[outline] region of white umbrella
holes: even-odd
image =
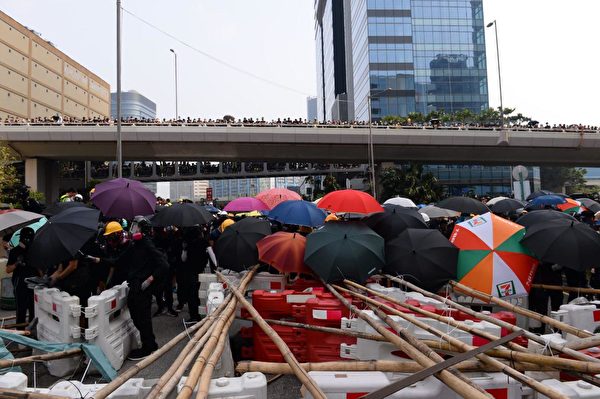
[[[428,205],[418,210],[419,213],[425,214],[431,218],[456,217],[460,216],[460,212],[454,211],[447,209],[437,207],[433,205]]]
[[[507,199],[508,199],[508,197],[501,196],[493,198],[488,201],[487,201],[486,205],[492,205],[502,200]]]
[[[430,221],[432,219],[425,213],[420,213],[423,219],[426,223]]]
[[[417,206],[411,199],[403,197],[395,197],[389,199],[384,202],[384,205],[394,205],[409,208],[417,208]]]
[[[0,211],[0,232],[4,233],[16,231],[20,228],[39,220],[45,216],[32,212],[22,210],[14,209]]]

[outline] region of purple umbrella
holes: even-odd
[[[102,212],[104,216],[120,218],[131,219],[139,215],[150,215],[154,213],[156,204],[156,199],[154,194],[141,183],[137,181],[124,178],[117,178],[97,185],[91,200]]]
[[[232,201],[224,207],[224,211],[231,212],[245,212],[256,211],[269,210],[269,207],[262,201],[258,199],[250,197],[241,197]]]

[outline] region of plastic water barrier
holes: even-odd
[[[558,311],[551,311],[551,317],[557,320],[568,324],[574,327],[594,333],[599,332],[600,328],[600,311],[594,303],[581,305],[570,304],[561,305]],[[566,333],[565,338],[569,340],[578,338]]]
[[[408,374],[375,372],[316,372],[312,371],[308,373],[323,391],[328,399],[350,399],[359,398],[366,394],[386,386],[407,376]],[[523,388],[519,382],[500,373],[465,373],[466,377],[484,389],[496,399],[520,399],[524,397],[531,397],[531,390]],[[457,399],[461,397],[440,381],[433,377],[429,377],[386,397],[397,399],[402,398],[409,399],[427,399],[431,398],[440,399]],[[302,389],[303,399],[313,399],[312,395],[303,387]]]
[[[128,286],[126,282],[104,291],[99,295],[90,297],[87,305],[83,312],[88,321],[88,327],[83,334],[88,342],[99,346],[115,369],[119,370],[130,350],[141,347],[139,332],[134,325],[127,307]]]
[[[239,377],[227,378],[222,378],[212,379],[210,383],[208,398],[211,399],[267,399],[267,381],[264,374],[257,372],[248,372]],[[177,388],[178,394],[186,382],[186,377],[182,377],[178,384]],[[197,387],[191,396],[195,397],[197,393]]]
[[[106,384],[84,384],[76,380],[71,381],[60,381],[48,389],[34,389],[30,388],[26,391],[77,399],[93,397],[96,392],[103,388]],[[110,399],[141,399],[145,398],[152,388],[154,381],[141,378],[133,378],[128,380],[107,397]]]
[[[37,328],[37,336],[39,340],[54,343],[67,343],[80,342],[81,335],[80,322],[81,309],[78,297],[70,295],[55,288],[36,288],[34,291],[34,300],[35,314],[38,319]],[[51,375],[61,377],[69,375],[75,370],[79,362],[79,357],[72,358],[52,360],[45,363]]]

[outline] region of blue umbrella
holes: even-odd
[[[10,242],[11,247],[15,247],[19,245],[20,235],[21,229],[18,229],[12,236]],[[27,226],[25,227],[29,227],[36,231],[46,223],[48,219],[44,217],[38,221]]]
[[[208,205],[203,205],[203,208],[210,212],[215,214],[221,211],[219,209],[213,205],[206,204]]]
[[[546,206],[553,206],[567,202],[563,197],[557,195],[551,194],[553,195],[545,195],[539,196],[530,201],[527,208],[542,208]]]
[[[326,215],[324,211],[311,202],[294,200],[288,200],[280,203],[269,212],[269,218],[283,224],[290,224],[302,226],[314,227],[323,225]]]

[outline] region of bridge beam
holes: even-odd
[[[30,190],[40,192],[44,194],[47,203],[51,203],[57,201],[59,197],[59,169],[57,161],[38,158],[27,158],[25,161],[25,184],[30,187]]]

